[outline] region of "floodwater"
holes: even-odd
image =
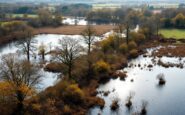
[[[40,63],[38,62],[42,61],[41,56],[38,55],[39,47],[42,43],[46,46],[46,52],[48,52],[52,50],[56,50],[60,47],[59,40],[61,40],[64,38],[69,37],[73,39],[77,39],[82,47],[86,48],[87,46],[84,42],[83,37],[80,35],[66,35],[48,34],[41,34],[39,35],[35,35],[33,38],[33,40],[37,41],[36,44],[34,44],[36,48],[36,50],[32,52],[30,57],[32,62]],[[43,78],[41,84],[39,85],[40,89],[44,89],[55,84],[57,82],[59,73],[55,73],[49,72],[44,71],[42,67],[40,71],[43,76]],[[17,48],[16,42],[11,42],[13,43],[10,43],[0,47],[0,57],[7,54],[12,53],[20,54],[22,56],[20,57],[26,58],[26,55],[22,53],[24,52],[18,47]],[[95,39],[95,41],[99,41],[104,39],[108,36],[114,32],[112,31],[106,33],[100,37],[96,36]],[[48,62],[54,61],[51,59],[53,59],[51,55],[45,55],[46,64]],[[79,20],[86,20],[83,18],[79,18]],[[81,23],[86,24],[82,21],[78,23],[80,24]],[[135,30],[139,27],[137,26]],[[68,19],[71,20],[71,18]]]
[[[72,17],[74,18],[70,17],[71,18],[68,17],[63,20],[63,24],[72,25],[87,25],[88,23],[88,21],[84,18],[86,17],[76,17],[78,18]]]
[[[83,41],[83,37],[80,35],[65,35],[47,34],[43,34],[41,35],[37,35],[32,39],[37,41],[37,43],[33,45],[35,45],[36,49],[35,51],[31,53],[31,61],[34,62],[38,63],[42,61],[41,56],[38,55],[39,47],[42,43],[46,46],[46,52],[49,52],[50,50],[54,50],[60,47],[59,40],[63,40],[61,39],[68,37],[78,40],[80,45],[84,47],[86,47],[86,45]],[[58,75],[60,75],[60,73],[55,73],[44,71],[42,67],[40,71],[40,72],[43,76],[41,84],[39,86],[39,90],[42,90],[46,88],[55,84],[58,80]],[[26,58],[26,55],[17,47],[16,42],[13,42],[1,47],[0,48],[0,56],[2,56],[10,53],[14,53],[19,54],[24,58]],[[52,56],[50,55],[45,55],[46,64],[47,62],[52,62]],[[102,39],[99,37],[95,37],[95,41],[98,41]],[[35,60],[35,56],[36,54],[36,58]]]
[[[99,114],[104,115],[131,115],[137,113],[141,111],[141,105],[143,100],[148,101],[147,108],[147,114],[150,115],[184,115],[185,113],[185,69],[175,67],[165,68],[157,64],[157,62],[160,58],[164,63],[185,64],[185,58],[169,57],[155,58],[151,56],[146,57],[142,55],[137,58],[130,61],[127,68],[119,71],[126,71],[128,76],[125,81],[119,79],[112,79],[108,82],[100,85],[96,90],[100,92],[104,91],[108,91],[112,92],[107,96],[104,96],[101,92],[97,95],[105,100],[105,106],[102,110],[97,107],[90,109],[89,115],[95,115]],[[132,99],[133,106],[130,110],[125,106],[126,100],[130,92],[134,92],[134,96]],[[162,86],[158,86],[158,81],[156,76],[162,72],[165,76],[166,84]],[[119,108],[115,112],[110,109],[111,102],[116,99],[119,100]],[[154,49],[148,49],[147,55],[150,55]],[[154,67],[148,68],[147,66],[151,65]],[[156,61],[151,60],[157,60]],[[130,81],[133,80],[133,82]]]

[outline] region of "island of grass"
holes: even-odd
[[[159,33],[161,34],[166,38],[170,38],[181,39],[185,39],[185,29],[161,29]]]

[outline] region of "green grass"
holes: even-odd
[[[19,17],[20,18],[24,17],[24,14],[7,14],[7,16],[11,16],[13,18]],[[34,14],[27,14],[27,17],[30,18],[36,18],[38,16]]]
[[[161,29],[160,31],[160,35],[161,34],[166,38],[174,38],[179,39],[184,38],[185,40],[185,29]]]

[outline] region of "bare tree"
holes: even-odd
[[[86,29],[82,32],[82,35],[84,39],[84,42],[87,44],[88,48],[87,55],[88,69],[88,75],[90,75],[92,68],[91,70],[92,65],[92,61],[90,57],[92,56],[90,56],[91,52],[91,49],[92,45],[95,41],[95,37],[96,33],[94,29],[91,25],[87,25]]]
[[[60,52],[58,56],[57,57],[60,61],[68,67],[68,75],[70,79],[72,76],[72,69],[74,65],[75,59],[77,59],[79,57],[82,47],[80,45],[78,40],[71,38],[65,38],[59,41],[61,47],[60,48]]]
[[[0,80],[6,82],[8,82],[10,85],[14,95],[12,96],[16,98],[17,102],[17,110],[18,114],[23,114],[24,105],[23,103],[25,99],[32,90],[33,89],[37,86],[41,79],[41,77],[39,73],[39,69],[35,66],[26,60],[23,60],[19,58],[14,54],[10,54],[3,56],[1,60],[2,60],[0,68]]]
[[[118,33],[122,34],[125,28],[124,24],[118,24],[116,27],[115,31]]]
[[[116,32],[114,36],[115,42],[115,47],[116,51],[118,51],[120,44],[121,40],[123,37],[123,33],[125,28],[124,24],[120,23],[122,24],[117,24],[115,30],[114,31]]]
[[[28,28],[24,30],[24,38],[18,41],[17,46],[18,47],[23,50],[24,54],[25,52],[27,56],[27,60],[30,61],[30,52],[34,50],[35,48],[34,44],[38,41],[35,40],[31,38],[33,37],[33,32],[32,28],[28,27]]]
[[[39,54],[41,55],[43,62],[45,59],[45,55],[46,49],[46,45],[42,42],[39,47]]]
[[[91,53],[91,47],[92,45],[95,41],[95,37],[96,33],[94,29],[91,25],[87,25],[86,29],[82,32],[82,36],[84,37],[84,41],[88,46],[88,53],[87,51],[88,55]]]
[[[129,39],[130,35],[129,37],[130,33],[130,25],[128,20],[126,23],[126,42],[128,46]]]

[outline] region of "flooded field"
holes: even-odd
[[[83,40],[83,37],[80,35],[65,35],[47,34],[43,34],[41,35],[37,35],[32,39],[36,41],[38,41],[34,44],[36,48],[36,50],[35,51],[31,53],[31,60],[32,62],[36,62],[38,63],[42,61],[42,60],[41,56],[38,55],[39,51],[39,46],[42,44],[46,45],[46,52],[48,52],[52,50],[56,50],[60,48],[59,40],[63,40],[61,39],[68,37],[75,39],[79,39],[78,40],[81,46],[86,47],[86,45]],[[39,85],[39,89],[44,89],[50,86],[54,85],[54,84],[57,80],[58,77],[57,76],[61,73],[53,73],[44,71],[42,67],[40,71],[43,76],[43,78],[41,84]],[[19,47],[17,47],[17,43],[16,42],[12,42],[14,43],[11,43],[1,47],[0,50],[0,56],[2,56],[11,53],[15,53],[19,54],[24,58],[26,58],[26,54],[23,54],[23,53]],[[48,54],[45,56],[46,63],[52,61],[52,56]],[[96,42],[102,39],[99,37],[95,37]]]
[[[154,57],[150,54],[155,50],[156,52],[159,47],[157,48],[147,50],[148,54],[141,55],[137,58],[132,60],[128,63],[128,67],[119,71],[123,71],[127,72],[127,77],[125,81],[119,79],[111,79],[108,83],[100,85],[96,90],[100,93],[97,95],[105,100],[105,107],[102,109],[96,107],[90,110],[89,115],[95,115],[99,114],[104,115],[125,115],[136,114],[140,112],[142,108],[143,101],[147,103],[146,109],[148,115],[181,115],[185,112],[184,108],[185,104],[185,86],[184,88],[185,80],[185,72],[183,68],[185,62],[185,58],[171,57]],[[166,68],[159,64],[159,60],[164,63],[171,64],[181,64],[183,67],[170,67]],[[165,85],[159,85],[159,82],[157,78],[158,74],[163,74],[166,82]],[[118,100],[119,107],[116,111],[111,110],[111,105],[114,100]],[[132,100],[131,98],[132,105],[129,110],[125,105],[128,100],[128,96],[132,93]],[[105,95],[105,92],[109,93]]]

